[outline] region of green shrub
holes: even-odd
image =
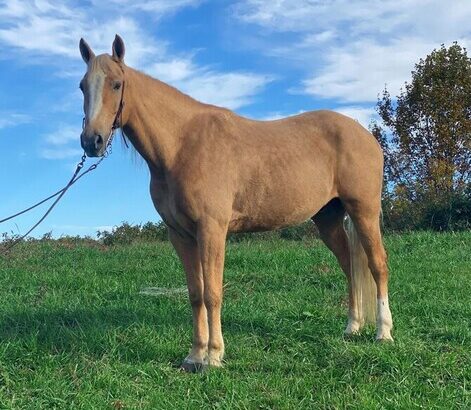
[[[384,225],[386,230],[395,231],[429,230],[438,231],[462,231],[471,229],[471,192],[464,192],[462,193],[455,193],[439,198],[426,198],[414,201],[397,198],[393,200],[383,200],[383,217]]]
[[[97,232],[97,238],[105,245],[129,244],[137,242],[160,242],[168,240],[168,231],[166,225],[161,221],[157,223],[149,222],[142,224],[133,225],[125,221],[121,225],[113,227],[111,231],[106,230]],[[299,225],[279,230],[266,232],[228,234],[228,241],[233,243],[254,240],[273,240],[277,239],[294,240],[301,240],[316,237],[316,230],[314,225],[311,221],[307,221]]]
[[[445,201],[435,202],[431,202],[425,207],[423,217],[423,228],[438,231],[459,231],[471,229],[471,195],[453,195]]]
[[[142,224],[132,225],[127,222],[123,222],[121,225],[113,227],[111,231],[106,230],[97,232],[97,238],[102,241],[106,245],[129,244],[136,242],[151,242],[166,241],[168,236],[166,225],[162,222],[155,223],[149,222]]]

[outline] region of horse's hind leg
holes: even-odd
[[[345,214],[345,210],[340,200],[337,198],[331,201],[325,206],[312,218],[319,230],[320,236],[323,241],[336,257],[347,278],[349,299],[349,308],[348,323],[345,332],[347,336],[358,332],[362,324],[357,313],[355,295],[352,288],[352,279],[350,269],[350,258],[348,240],[347,235],[343,227],[343,222]]]
[[[377,340],[392,340],[391,334],[392,324],[392,316],[389,308],[388,293],[388,272],[386,252],[383,245],[380,228],[380,204],[373,201],[369,203],[365,201],[343,201],[344,205],[353,222],[368,260],[368,265],[376,284],[377,294],[377,319],[376,323],[377,327]]]

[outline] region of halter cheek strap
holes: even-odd
[[[111,130],[107,145],[110,146],[114,135],[115,130],[121,127],[122,125],[122,112],[125,104],[124,99],[125,84],[124,75],[124,70],[120,64],[120,68],[123,74],[122,90],[121,97],[117,113],[116,114]],[[122,136],[126,147],[129,148],[128,144],[127,143],[122,130],[121,129]]]
[[[122,90],[120,102],[115,118],[112,125],[104,153],[103,155],[107,157],[110,153],[111,155],[112,146],[111,146],[115,133],[116,129],[120,128],[122,124],[122,113],[124,105],[124,92],[125,82],[123,78],[122,86]],[[123,138],[125,142],[126,147],[128,147],[125,139],[123,134]]]
[[[114,121],[111,128],[112,132],[121,126],[122,118],[121,118],[124,105],[125,105],[124,100],[124,94],[125,82],[123,79],[122,86],[122,90],[120,102]]]

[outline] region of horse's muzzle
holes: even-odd
[[[81,137],[81,145],[88,157],[98,157],[103,155],[105,145],[103,137],[99,134],[94,134],[89,136],[82,132]]]

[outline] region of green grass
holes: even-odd
[[[223,316],[227,363],[224,368],[193,375],[179,372],[176,367],[189,350],[191,337],[191,315],[185,293],[154,296],[140,295],[140,289],[151,286],[177,288],[184,286],[184,275],[170,244],[144,244],[111,248],[61,245],[53,242],[23,244],[8,259],[0,259],[0,408],[15,409],[305,409],[337,408],[360,409],[471,408],[471,232],[456,234],[417,233],[386,237],[391,272],[390,299],[395,322],[395,344],[376,344],[373,328],[351,341],[343,340],[342,334],[346,321],[346,287],[344,278],[332,256],[320,242],[301,243],[284,241],[230,244],[227,251]]]

